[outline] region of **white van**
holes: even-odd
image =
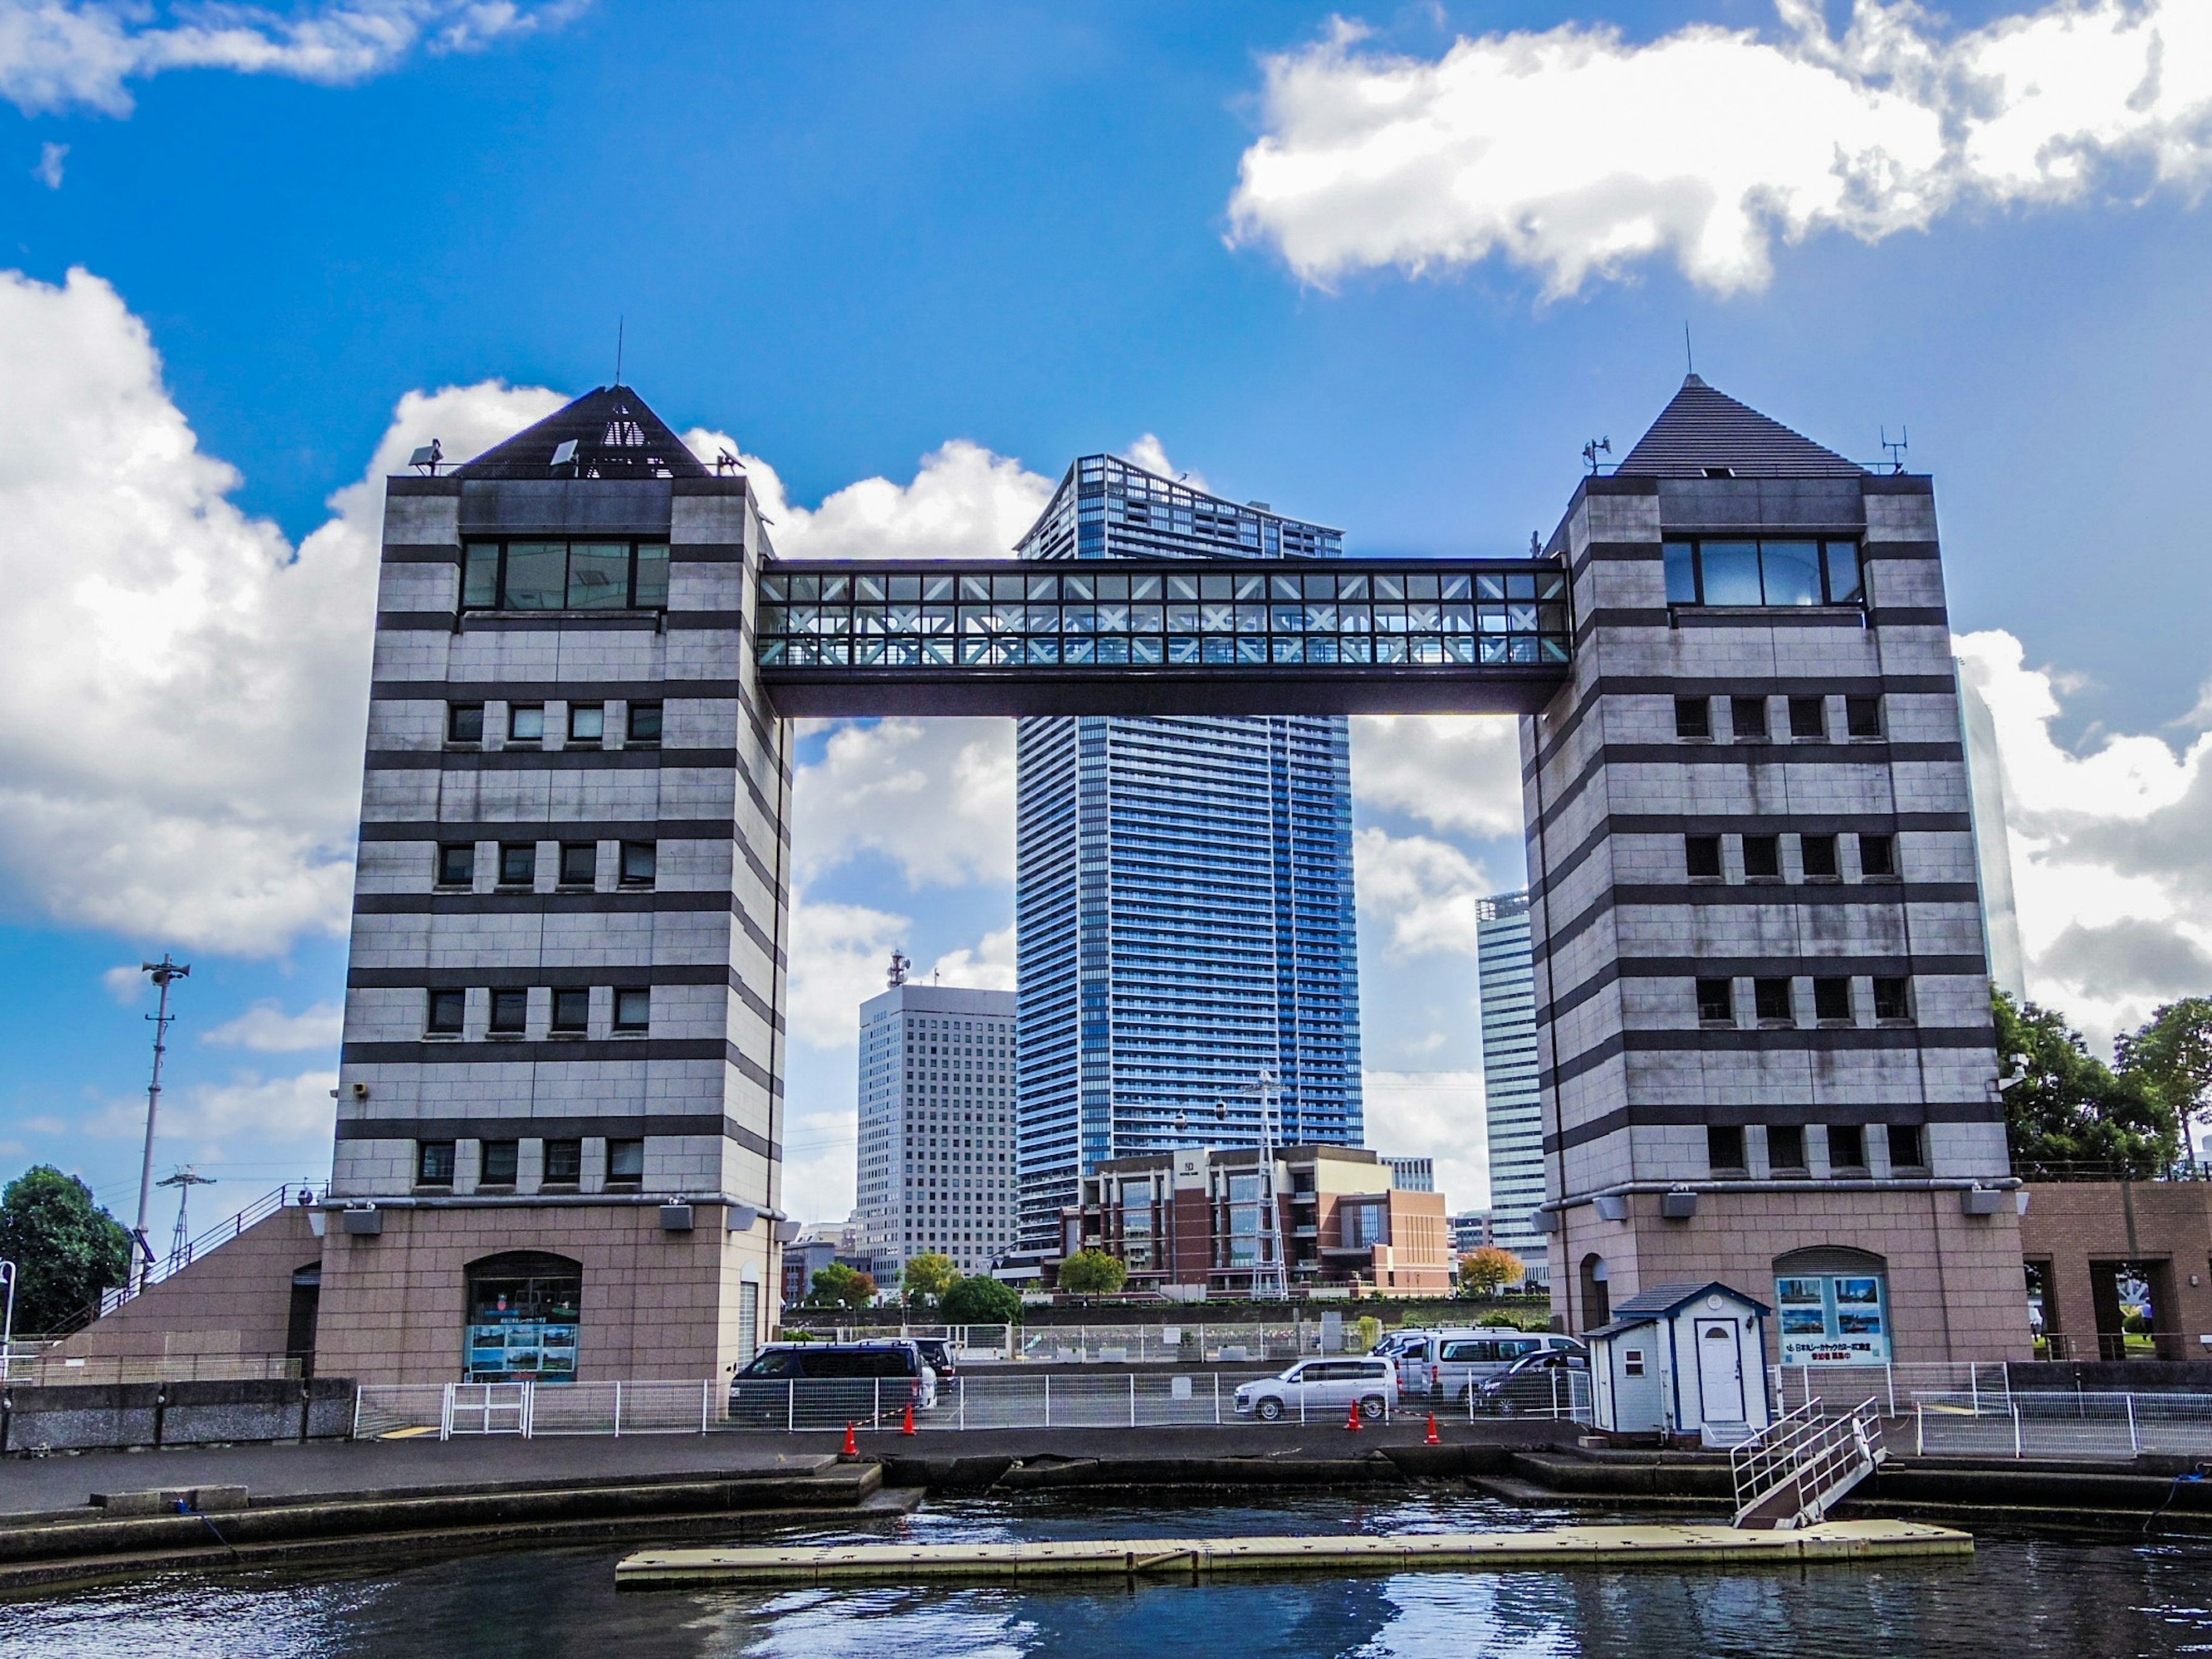
[[[1468,1404],[1470,1390],[1529,1354],[1552,1350],[1584,1353],[1584,1346],[1575,1338],[1552,1333],[1525,1333],[1502,1326],[1424,1333],[1419,1340],[1403,1348],[1396,1357],[1402,1395]]]
[[[1278,1375],[1239,1386],[1233,1399],[1237,1413],[1271,1422],[1287,1415],[1316,1418],[1348,1413],[1356,1403],[1362,1418],[1379,1421],[1399,1401],[1398,1374],[1389,1359],[1347,1357],[1307,1359],[1293,1364]]]

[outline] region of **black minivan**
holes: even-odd
[[[901,1421],[908,1407],[926,1412],[936,1404],[936,1378],[911,1340],[848,1344],[781,1344],[766,1347],[732,1380],[728,1416],[733,1424],[799,1428],[839,1427],[848,1422]]]

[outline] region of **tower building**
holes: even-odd
[[[1115,715],[1026,718],[1018,726],[1016,912],[1019,981],[1022,1244],[1028,1252],[1058,1249],[1062,1212],[1099,1161],[1194,1145],[1362,1144],[1363,1131],[1346,720],[1325,714],[1178,718]],[[1167,639],[1133,641],[1159,654],[1132,671],[1182,660],[1268,662],[1269,579],[1253,573],[1133,577],[1112,573],[1115,558],[1324,559],[1341,555],[1341,532],[1210,495],[1105,454],[1079,459],[1018,550],[1022,558],[1099,562],[1093,599],[1101,634],[1164,628]]]
[[[1539,1226],[1546,1191],[1528,893],[1522,891],[1480,900],[1477,908],[1478,964],[1486,1147],[1493,1220],[1492,1242],[1521,1257],[1534,1283],[1549,1282],[1545,1237]]]

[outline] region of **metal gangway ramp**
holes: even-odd
[[[1875,1401],[1870,1397],[1847,1414],[1827,1416],[1816,1396],[1730,1452],[1736,1511],[1734,1524],[1737,1528],[1790,1530],[1820,1522],[1837,1503],[1886,1461]]]

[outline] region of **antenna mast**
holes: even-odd
[[[142,963],[142,971],[148,973],[159,990],[157,1014],[145,1018],[155,1024],[151,1076],[148,1093],[148,1110],[136,1227],[132,1232],[140,1253],[137,1275],[139,1290],[143,1290],[154,1257],[146,1237],[152,1186],[152,1167],[166,1032],[173,1018],[167,1010],[171,983],[189,975],[190,965],[174,963],[167,951],[160,963]]]
[[[617,388],[623,384],[622,379],[624,337],[626,325],[626,317],[618,317],[617,354],[613,384]]]
[[[173,1273],[185,1264],[183,1260],[188,1239],[187,1214],[189,1192],[193,1186],[216,1184],[215,1178],[200,1176],[191,1166],[180,1166],[172,1175],[155,1184],[162,1188],[176,1187],[179,1193],[179,1204],[169,1259],[169,1272]]]

